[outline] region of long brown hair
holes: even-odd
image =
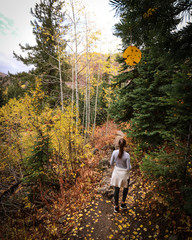
[[[119,152],[118,157],[121,158],[122,158],[124,150],[124,148],[126,144],[126,142],[124,138],[120,138],[119,141]]]

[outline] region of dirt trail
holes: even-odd
[[[126,135],[121,131],[117,131],[116,136],[114,141],[114,145],[116,149],[117,148],[119,140],[119,139],[124,137]]]
[[[101,182],[99,189],[98,187],[98,192],[94,199],[89,203],[83,211],[79,214],[79,218],[77,222],[77,227],[73,231],[72,235],[67,239],[97,239],[101,240],[106,239],[118,239],[116,235],[120,235],[118,233],[117,225],[115,221],[116,216],[113,212],[113,188],[110,187],[110,180],[112,172],[112,168],[110,167],[103,172],[103,178]],[[115,148],[117,148],[119,139],[125,135],[122,131],[117,131],[116,137],[114,143]],[[110,161],[111,152],[107,155],[107,160]],[[125,217],[125,212],[120,213]]]
[[[79,214],[78,218],[76,220],[76,227],[73,229],[71,234],[65,239],[78,239],[103,240],[112,239],[116,240],[123,239],[132,239],[145,240],[152,239],[157,240],[162,239],[175,240],[186,239],[174,234],[174,231],[168,228],[166,215],[163,215],[163,209],[155,209],[150,207],[150,205],[145,205],[146,190],[144,185],[140,184],[140,180],[135,169],[131,174],[131,181],[128,196],[126,201],[128,208],[126,211],[121,209],[119,213],[113,213],[114,200],[113,199],[113,189],[111,189],[109,184],[112,171],[111,166],[104,171],[100,187],[95,197]],[[125,135],[119,130],[115,139],[114,145],[117,146],[118,139]],[[122,188],[120,194],[120,201],[122,196]],[[108,154],[108,160],[110,160],[110,154]],[[137,177],[137,181],[135,181],[136,175]]]

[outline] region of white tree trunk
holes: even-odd
[[[108,133],[109,119],[109,113],[107,110],[107,118],[106,131],[106,136]],[[111,96],[110,91],[109,93],[109,97],[108,110],[110,108],[110,104],[111,102],[110,98]],[[109,86],[111,86],[111,79],[109,76]]]
[[[72,77],[72,114],[74,110],[74,108],[73,110],[74,104],[74,72],[73,59],[71,61],[72,69],[72,73],[71,71]]]
[[[98,92],[99,87],[100,77],[100,61],[99,63],[99,67],[98,71],[99,69],[98,73],[97,82],[96,90],[95,105],[95,112],[94,117],[93,132],[93,136],[94,134],[94,133],[96,125],[97,110],[98,93],[99,91]]]
[[[79,119],[79,98],[78,81],[78,58],[77,60],[78,56],[78,47],[77,30],[77,24],[75,16],[75,11],[73,1],[71,1],[72,10],[73,20],[74,33],[75,43],[75,70],[74,68],[75,72],[75,80],[76,96],[76,127]]]
[[[64,112],[63,99],[63,86],[62,79],[61,70],[61,66],[60,53],[59,54],[59,72],[60,86],[60,92],[61,100],[62,114]]]
[[[86,22],[86,97],[85,99],[86,103],[85,120],[85,132],[89,131],[90,127],[90,75],[89,58],[89,50],[88,33],[88,29],[87,16],[85,16]]]

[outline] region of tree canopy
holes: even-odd
[[[28,44],[24,46],[20,44],[21,51],[28,53],[26,57],[19,55],[14,52],[14,56],[25,64],[28,65],[33,65],[35,68],[35,74],[42,78],[45,91],[48,95],[50,104],[54,106],[58,100],[59,94],[59,71],[62,71],[62,75],[64,82],[68,81],[68,72],[69,66],[66,59],[66,41],[63,37],[66,33],[67,28],[67,24],[65,22],[65,12],[63,11],[63,7],[64,1],[60,0],[59,1],[53,0],[41,0],[40,3],[36,3],[34,10],[31,8],[31,13],[34,18],[34,20],[30,22],[33,28],[33,34],[35,35],[36,43],[35,47]],[[59,69],[59,57],[63,59],[61,69]],[[62,48],[62,54],[60,53]]]
[[[161,182],[165,176],[164,184],[168,186],[175,181],[179,182],[178,186],[188,197],[185,199],[188,206],[190,199],[191,159],[191,136],[192,112],[190,107],[192,103],[192,70],[191,52],[192,50],[191,41],[192,33],[190,30],[192,25],[191,20],[192,1],[186,1],[137,1],[111,0],[110,2],[120,17],[120,21],[115,26],[115,34],[123,39],[123,51],[130,45],[134,45],[142,50],[142,55],[141,61],[133,67],[128,66],[119,59],[122,66],[122,70],[120,74],[115,77],[113,100],[110,110],[112,116],[118,122],[129,122],[132,128],[127,130],[128,136],[132,136],[139,145],[142,150],[148,153],[143,157],[140,167],[144,173],[150,177],[154,177]],[[191,213],[191,208],[187,210]]]

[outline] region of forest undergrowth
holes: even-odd
[[[73,173],[75,177],[71,176],[71,171],[66,180],[59,176],[58,183],[51,182],[42,183],[40,180],[35,184],[27,182],[19,182],[17,187],[11,176],[5,176],[5,168],[1,167],[1,173],[2,179],[6,179],[6,184],[11,184],[7,190],[1,189],[1,232],[0,239],[62,239],[73,229],[76,218],[79,212],[94,196],[96,192],[97,186],[102,178],[102,172],[97,168],[99,161],[106,155],[105,150],[101,150],[102,147],[108,146],[112,146],[116,130],[116,124],[111,123],[108,127],[108,133],[106,136],[106,125],[102,127],[104,129],[98,128],[95,132],[96,145],[93,137],[90,142],[91,145],[90,150],[92,152],[96,146],[100,153],[98,156],[90,153],[89,158],[85,159],[79,168],[75,169]]]
[[[7,193],[4,197],[10,207],[5,209],[0,209],[4,213],[1,219],[1,239],[183,239],[190,240],[192,235],[191,222],[191,218],[175,204],[170,206],[159,190],[164,187],[157,186],[158,182],[145,178],[139,167],[141,157],[144,153],[138,150],[131,140],[126,138],[132,161],[133,169],[131,175],[132,184],[129,189],[129,194],[127,200],[128,210],[117,214],[113,214],[113,198],[108,198],[98,193],[98,188],[101,187],[101,181],[103,177],[103,171],[98,167],[101,160],[105,158],[109,160],[117,137],[118,128],[112,121],[108,126],[104,125],[96,129],[95,136],[89,141],[92,147],[92,151],[97,150],[95,154],[84,162],[84,166],[76,170],[76,178],[75,182],[64,182],[62,178],[59,179],[59,186],[55,185],[43,186],[40,181],[36,186],[24,183],[20,184],[14,191]],[[174,186],[170,189],[170,197],[175,198],[176,203],[179,199],[179,193]],[[31,191],[34,192],[27,197],[23,195]],[[5,207],[2,200],[1,208]],[[109,132],[106,135],[106,126]],[[106,171],[112,171],[109,167]]]
[[[98,193],[79,214],[78,219],[77,217],[75,227],[71,232],[66,239],[121,239],[127,240],[128,239],[136,239],[140,240],[145,239],[153,239],[157,240],[166,239],[182,239],[191,240],[191,222],[190,217],[183,212],[180,212],[178,209],[172,210],[163,202],[159,195],[155,190],[155,183],[144,180],[139,170],[134,169],[132,172],[131,177],[133,181],[129,188],[129,193],[126,201],[128,208],[125,212],[121,209],[119,213],[113,213],[113,199],[107,197]],[[120,199],[122,196],[122,192],[120,192]]]

